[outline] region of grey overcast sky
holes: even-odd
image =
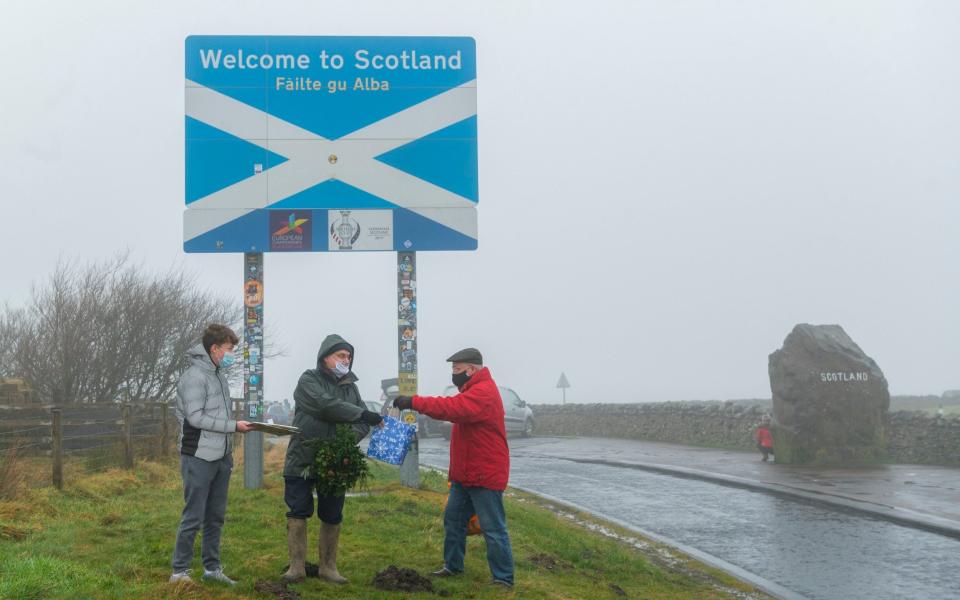
[[[770,397],[766,359],[796,323],[839,323],[883,368],[893,393],[937,393],[960,386],[960,69],[960,3],[949,1],[706,1],[480,2],[420,1],[56,2],[4,2],[0,19],[0,203],[0,246],[4,260],[0,299],[19,305],[60,256],[99,260],[127,247],[143,264],[162,270],[180,261],[210,288],[240,298],[241,256],[183,255],[184,38],[191,34],[377,35],[470,35],[477,40],[480,162],[480,250],[474,253],[421,253],[419,286],[421,393],[439,393],[449,380],[445,356],[466,345],[482,349],[497,379],[534,404],[559,400],[556,381],[563,370],[571,380],[570,402],[611,402]],[[365,397],[377,396],[379,379],[396,372],[395,254],[266,255],[266,326],[290,354],[266,364],[266,399],[290,397],[300,371],[313,365],[321,338],[336,331],[357,345],[357,369]]]

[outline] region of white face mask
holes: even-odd
[[[337,362],[334,367],[334,372],[341,377],[346,375],[350,372],[350,368],[349,363],[341,362]]]

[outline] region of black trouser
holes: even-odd
[[[766,460],[768,457],[768,455],[773,455],[774,451],[772,447],[763,446],[759,443],[757,443],[757,447],[759,451],[763,454],[763,458]]]
[[[313,495],[316,488],[316,480],[293,476],[284,476],[285,487],[284,494],[285,501],[289,509],[285,516],[289,518],[309,519],[314,513]],[[320,496],[318,493],[316,510],[317,516],[322,522],[333,525],[340,524],[343,519],[343,511],[345,496]]]

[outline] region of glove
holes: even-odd
[[[401,410],[412,410],[413,401],[412,397],[408,396],[398,396],[393,402],[394,407]]]
[[[368,410],[364,410],[360,417],[360,421],[367,425],[374,426],[378,425],[383,421],[382,417],[378,414],[374,412]]]

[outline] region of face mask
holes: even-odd
[[[339,362],[334,365],[334,372],[341,377],[347,375],[350,371],[350,367],[348,363]]]
[[[452,376],[452,381],[455,386],[459,389],[470,379],[470,375],[465,372],[455,373]]]
[[[222,357],[220,361],[220,368],[228,368],[234,364],[236,360],[236,357],[233,351],[226,351]]]

